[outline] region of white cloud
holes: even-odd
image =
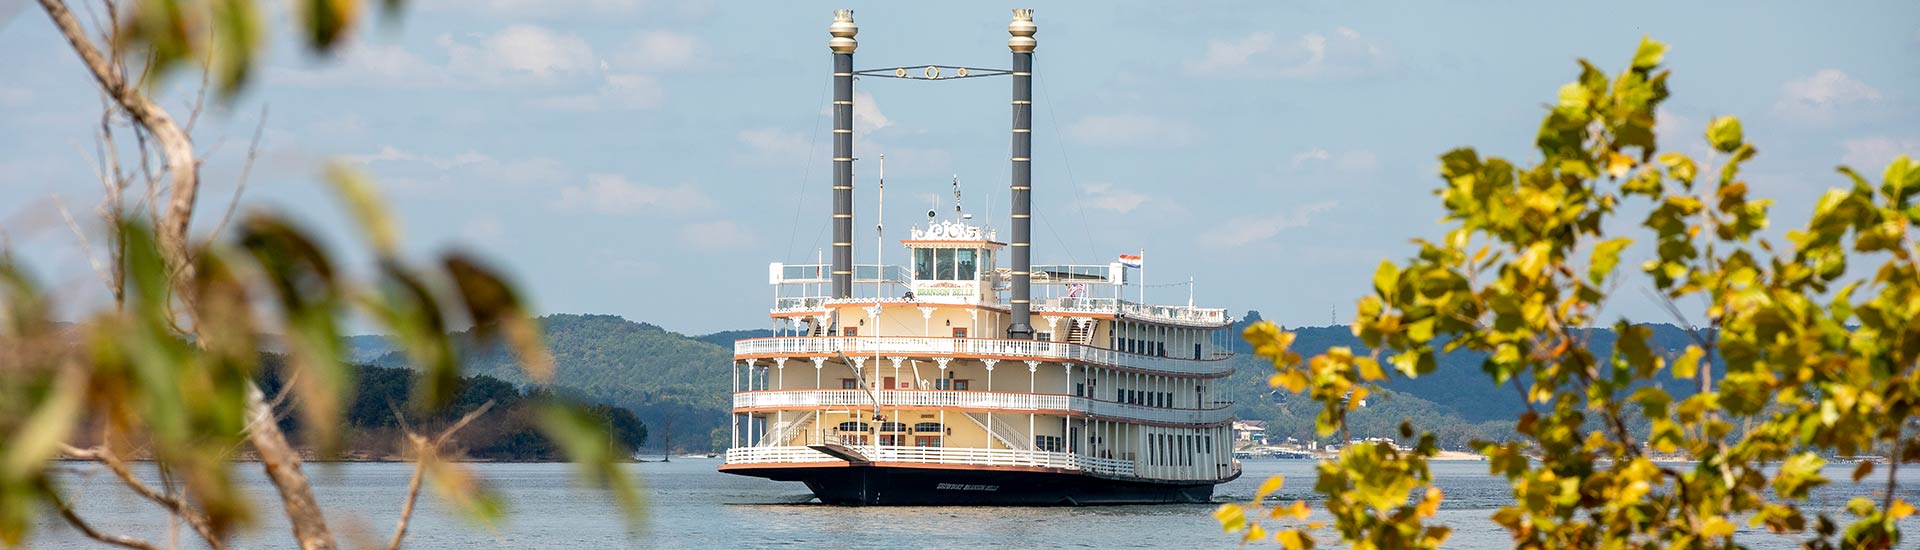
[[[1323,148],[1314,147],[1293,156],[1290,161],[1290,168],[1296,172],[1318,169],[1323,166],[1330,168],[1336,172],[1347,175],[1362,175],[1374,173],[1378,170],[1379,161],[1376,154],[1368,150],[1349,150],[1336,153]]]
[[[598,19],[610,16],[629,16],[643,12],[649,3],[644,0],[428,0],[422,4],[428,12],[470,14],[476,11],[502,19],[521,20],[532,18],[553,20],[557,19],[590,18]]]
[[[556,96],[537,101],[536,105],[544,108],[567,111],[601,111],[644,110],[658,107],[664,102],[665,92],[657,79],[651,76],[639,74],[611,74],[604,77],[601,87],[590,93]]]
[[[728,220],[694,223],[683,226],[679,233],[681,240],[703,249],[723,249],[739,247],[753,242],[753,235],[737,224]]]
[[[448,35],[441,35],[436,41],[448,52],[450,68],[456,73],[494,80],[529,76],[539,79],[593,71],[600,65],[587,43],[577,36],[565,34],[535,25],[518,24],[484,37],[476,44],[461,42]]]
[[[445,60],[444,65],[429,61],[400,45],[353,42],[347,45],[336,61],[308,69],[275,69],[275,79],[303,86],[397,87],[401,88],[546,83],[565,77],[598,74],[603,64],[581,37],[533,25],[517,24],[491,34],[475,34],[460,38],[443,34],[434,40]]]
[[[553,205],[558,209],[572,211],[586,210],[606,214],[632,214],[655,210],[676,211],[703,208],[711,205],[712,201],[702,192],[693,186],[684,184],[672,187],[655,186],[633,183],[618,175],[595,174],[588,177],[588,183],[584,186],[570,186],[561,190],[560,197]]]
[[[1877,180],[1884,169],[1894,158],[1903,155],[1920,159],[1920,140],[1910,139],[1896,139],[1885,137],[1868,138],[1847,140],[1842,144],[1845,152],[1842,158],[1842,163],[1852,168],[1871,180]]]
[[[498,182],[514,184],[550,183],[564,178],[567,171],[558,161],[542,157],[503,160],[472,150],[450,155],[433,155],[416,153],[385,144],[377,152],[343,156],[346,161],[362,165],[383,173],[383,181],[406,179],[425,185],[426,180],[447,182],[452,180]]]
[[[892,126],[892,122],[881,110],[876,100],[869,92],[856,91],[854,101],[854,130],[859,134],[864,134]],[[833,108],[831,104],[822,109],[822,114],[831,116]]]
[[[1115,188],[1112,184],[1104,183],[1089,183],[1082,188],[1086,193],[1081,203],[1085,208],[1110,210],[1123,214],[1128,213],[1141,206],[1150,198],[1146,195],[1138,192]]]
[[[690,68],[705,61],[705,47],[696,37],[690,34],[660,30],[641,32],[629,39],[619,53],[614,55],[613,61],[616,66],[638,70],[655,71],[670,71]]]
[[[1782,94],[1775,106],[1776,111],[1793,118],[1814,122],[1831,122],[1841,107],[1876,101],[1882,96],[1879,91],[1837,69],[1824,69],[1806,78],[1788,81],[1783,85]]]
[[[370,44],[356,41],[348,44],[333,61],[308,69],[274,68],[274,80],[302,86],[347,86],[356,87],[381,86],[406,88],[444,85],[453,81],[445,68],[430,64],[401,46],[389,44]]]
[[[1353,78],[1376,73],[1392,64],[1385,46],[1350,28],[1338,27],[1331,36],[1315,32],[1305,34],[1293,41],[1283,41],[1270,32],[1254,32],[1242,38],[1227,40],[1209,40],[1206,50],[1198,60],[1187,63],[1187,69],[1194,74],[1222,77],[1269,78],[1312,80]]]
[[[1146,147],[1170,146],[1177,147],[1189,145],[1195,140],[1198,132],[1192,125],[1184,121],[1139,114],[1117,114],[1113,115],[1093,115],[1084,117],[1065,128],[1066,135],[1077,142],[1099,146],[1123,146]]]
[[[1313,217],[1330,210],[1338,204],[1333,201],[1322,201],[1301,206],[1289,214],[1275,214],[1262,217],[1244,217],[1228,221],[1224,226],[1201,235],[1200,241],[1203,245],[1222,248],[1235,248],[1269,239],[1277,235],[1283,230],[1307,226],[1311,222]]]

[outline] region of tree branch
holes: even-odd
[[[136,138],[150,134],[161,150],[171,183],[166,213],[156,216],[158,242],[176,292],[192,313],[195,298],[190,292],[193,269],[189,247],[189,228],[198,188],[198,164],[190,137],[161,107],[142,93],[139,85],[129,83],[123,70],[90,40],[64,0],[38,0],[42,7],[101,87],[103,91],[138,123]],[[296,539],[302,548],[330,550],[336,546],[307,479],[300,469],[300,458],[272,418],[272,412],[257,385],[249,383],[245,414],[255,424],[248,434],[269,477],[279,491]],[[146,161],[143,145],[142,162]]]
[[[78,515],[64,499],[48,483],[43,480],[41,489],[55,506],[64,520],[87,537],[105,544],[139,550],[159,550],[150,543],[137,539],[125,536],[105,534],[97,530]]]
[[[218,550],[225,548],[224,542],[214,534],[204,518],[195,513],[187,504],[178,499],[155,491],[137,478],[120,458],[109,449],[102,447],[87,449],[76,448],[69,445],[63,445],[62,451],[71,457],[98,462],[104,465],[130,489],[137,494],[167,509],[175,516],[185,519],[213,549]]]
[[[198,166],[189,137],[166,112],[127,81],[124,74],[95,46],[63,0],[38,0],[41,5],[108,96],[152,134],[161,147],[172,182],[167,210],[159,221],[159,240],[175,277],[185,279],[191,272],[187,248],[188,227],[198,187]]]
[[[487,411],[494,405],[494,401],[490,400],[467,414],[430,441],[408,429],[406,434],[415,448],[416,466],[409,484],[407,495],[393,536],[390,541],[388,550],[399,550],[409,525],[429,460],[438,460],[438,451],[455,433]],[[405,427],[404,417],[396,410],[396,415]]]

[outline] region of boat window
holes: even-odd
[[[934,422],[921,422],[915,424],[913,427],[913,431],[918,432],[943,432],[943,427],[940,423]]]
[[[939,249],[935,251],[935,262],[936,280],[954,280],[954,249]]]
[[[976,250],[972,249],[959,249],[955,250],[956,258],[956,275],[955,280],[976,280]]]
[[[914,249],[915,269],[915,279],[922,280],[932,280],[934,277],[933,264],[933,250],[924,248]]]
[[[890,422],[882,422],[880,425],[880,431],[885,432],[900,432],[907,431],[904,423],[888,421]]]
[[[839,424],[837,429],[841,432],[863,433],[869,431],[869,424],[863,422],[847,421]]]

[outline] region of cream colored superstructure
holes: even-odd
[[[1230,374],[1226,329],[1232,325],[1223,310],[1180,306],[1146,306],[1119,299],[1126,272],[1121,266],[1034,266],[1034,340],[1007,340],[1006,270],[995,263],[1005,247],[988,231],[962,220],[930,223],[904,242],[908,266],[856,266],[856,285],[867,297],[831,299],[815,296],[825,265],[771,265],[776,337],[736,341],[733,374],[735,393],[729,468],[845,461],[824,449],[885,462],[938,464],[942,467],[1035,468],[1139,480],[1198,481],[1229,479],[1239,473],[1231,451],[1231,402],[1215,392],[1215,383]]]

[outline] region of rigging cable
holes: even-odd
[[[821,119],[825,117],[825,112],[815,115],[813,129],[808,133],[811,137],[809,147],[803,165],[803,177],[800,184],[794,209],[794,214],[790,227],[797,229],[799,217],[802,210],[813,165],[818,135],[817,131]],[[791,261],[791,247],[798,231],[789,230],[789,241],[784,251],[784,258]],[[827,93],[831,88],[831,82],[826,86],[822,87],[820,96],[816,101],[816,105],[825,100]]]
[[[1057,110],[1052,108],[1053,101],[1046,85],[1046,80],[1035,76],[1034,80],[1038,82],[1047,108],[1057,148],[1060,152],[1063,164],[1068,176],[1070,186],[1074,194],[1074,200],[1075,208],[1081,219],[1082,227],[1090,250],[1095,254],[1095,258],[1099,258],[1097,249],[1091,236],[1090,226],[1087,221],[1084,203],[1064,143],[1060,137],[1061,128],[1057,119]]]

